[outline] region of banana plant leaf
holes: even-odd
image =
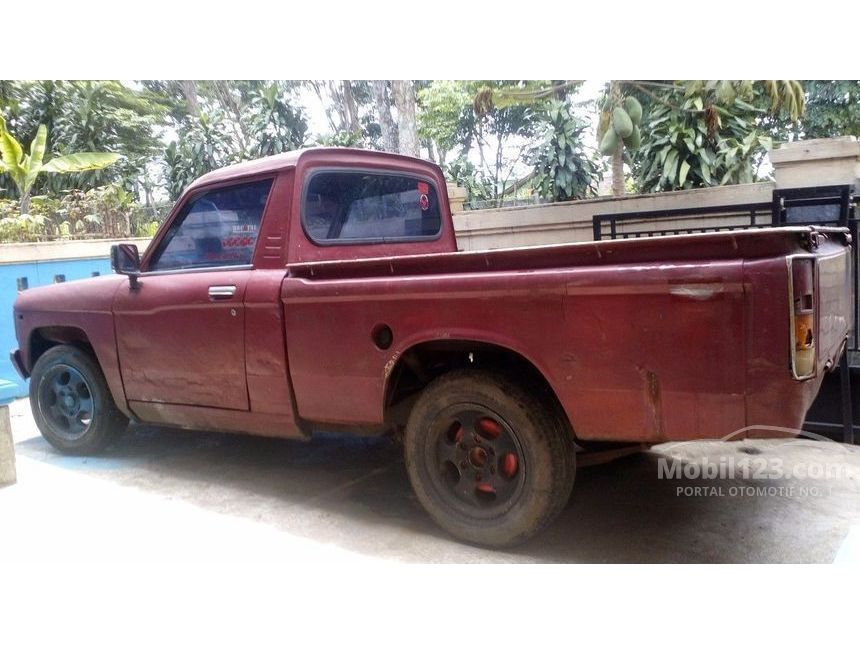
[[[36,136],[31,143],[30,154],[26,164],[24,164],[26,172],[24,187],[24,192],[28,192],[31,188],[43,166],[43,159],[46,148],[47,136],[47,127],[43,124],[38,127]]]
[[[108,166],[116,162],[120,157],[118,153],[95,152],[80,152],[53,158],[42,166],[41,170],[45,172],[66,173],[100,169]]]

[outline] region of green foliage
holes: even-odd
[[[26,215],[30,195],[34,184],[40,173],[70,173],[101,169],[115,163],[119,158],[119,154],[98,152],[78,153],[56,157],[43,163],[48,133],[44,125],[39,126],[35,137],[31,142],[29,154],[25,154],[21,145],[6,129],[6,122],[0,115],[0,156],[2,163],[0,170],[10,176],[19,194],[22,213]]]
[[[702,97],[706,104],[717,104],[730,109],[735,106],[738,99],[748,103],[759,101],[766,112],[774,115],[785,113],[792,122],[797,122],[804,113],[806,99],[803,87],[797,80],[745,80],[741,81],[727,80],[697,80],[683,82],[684,98],[696,96]],[[766,98],[766,102],[760,100]]]
[[[341,130],[329,135],[324,135],[317,138],[316,144],[320,146],[360,148],[365,148],[365,138],[361,132]]]
[[[515,174],[523,159],[539,121],[535,116],[550,97],[563,95],[569,88],[567,84],[554,85],[547,81],[434,81],[418,90],[419,111],[417,116],[419,137],[432,154],[434,149],[439,162],[444,166],[448,153],[457,149],[458,157],[466,157],[476,148],[478,161],[475,177],[478,184],[490,183],[492,187],[491,199],[499,202],[510,192],[511,186],[520,185]]]
[[[35,200],[30,213],[26,214],[21,214],[19,204],[16,200],[0,199],[0,242],[24,242],[39,241],[44,239],[45,231],[48,220],[36,207],[37,202]]]
[[[178,130],[178,141],[171,142],[167,147],[164,155],[166,187],[171,199],[176,200],[185,188],[198,177],[210,171],[226,165],[236,160],[236,155],[224,130],[223,120],[219,111],[210,116],[204,113],[195,119],[188,119],[181,124]]]
[[[733,183],[749,183],[755,180],[754,169],[771,145],[771,139],[757,127],[757,121],[767,112],[735,97],[730,108],[714,104],[706,105],[701,95],[691,94],[678,107],[658,102],[653,103],[648,113],[643,119],[643,128],[646,133],[641,147],[634,157],[634,173],[642,192],[685,189]]]
[[[9,131],[20,141],[33,141],[41,124],[49,130],[45,148],[56,155],[111,150],[123,156],[118,162],[85,174],[43,174],[38,177],[33,186],[34,193],[57,194],[73,188],[86,189],[116,181],[129,190],[137,189],[146,171],[145,165],[161,150],[157,129],[163,122],[165,110],[148,92],[116,81],[7,81],[0,84],[0,109],[6,116]],[[0,187],[11,191],[12,181],[0,175]]]
[[[472,94],[467,83],[456,81],[433,81],[426,87],[419,90],[417,96],[419,110],[417,116],[418,135],[420,139],[431,142],[436,148],[443,160],[447,153],[458,146],[462,146],[467,149],[471,147],[476,128],[476,119],[472,106]]]
[[[549,105],[543,117],[544,141],[531,151],[531,161],[534,166],[536,190],[541,197],[562,201],[597,196],[597,187],[602,177],[602,168],[585,149],[582,140],[582,136],[587,126],[576,119],[567,103],[553,100]]]
[[[169,209],[165,207],[157,210],[143,208],[136,204],[133,195],[118,186],[113,185],[84,191],[74,190],[64,192],[60,198],[45,196],[33,197],[29,213],[21,214],[15,200],[0,199],[0,242],[33,242],[57,239],[106,238],[122,238],[132,236],[151,237]]]
[[[541,122],[539,115],[547,101],[556,95],[556,89],[547,81],[492,81],[484,80],[467,82],[465,86],[471,96],[476,96],[474,108],[477,115],[463,144],[463,150],[466,154],[474,144],[477,148],[481,173],[493,182],[494,189],[492,198],[499,203],[512,184],[516,184],[515,173],[531,145],[531,140]],[[491,109],[486,110],[482,101],[490,100]],[[560,86],[557,91],[560,96],[566,90]],[[549,90],[539,90],[540,85],[544,87],[551,85]]]
[[[474,98],[473,105],[474,111],[481,119],[495,110],[511,107],[531,106],[540,107],[548,100],[553,99],[561,100],[571,91],[581,84],[581,81],[552,81],[531,80],[527,81],[481,81],[474,83]]]
[[[251,157],[256,158],[281,153],[301,147],[305,142],[307,131],[307,125],[302,111],[286,101],[280,85],[274,81],[257,86],[248,92],[247,100],[250,111],[248,118],[250,135],[254,143],[250,153]]]
[[[185,95],[180,81],[146,82],[147,87],[164,102],[175,106],[169,111],[178,140],[170,143],[165,150],[163,158],[166,188],[172,199],[176,199],[193,180],[209,171],[229,164],[293,150],[304,145],[307,135],[307,124],[302,110],[292,104],[294,83],[282,81],[205,81],[191,82],[196,108],[192,109]]]
[[[805,138],[823,138],[850,135],[860,136],[860,80],[824,80],[820,81],[804,81],[808,96],[805,113],[798,131]]]
[[[349,147],[381,149],[382,129],[376,109],[371,82],[364,80],[310,80],[299,82],[302,86],[315,92],[325,113],[331,132],[318,137],[322,145],[330,145],[338,147]]]
[[[443,165],[444,172],[447,180],[469,190],[469,198],[473,201],[486,201],[494,198],[495,192],[492,180],[481,173],[476,167],[465,155],[461,155],[452,161]]]

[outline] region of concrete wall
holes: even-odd
[[[459,247],[463,250],[475,250],[588,241],[593,239],[592,217],[596,215],[697,207],[720,206],[753,203],[771,203],[774,182],[761,183],[615,198],[611,197],[562,203],[464,212],[454,216],[454,223]],[[749,222],[749,217],[730,217],[718,213],[712,215],[661,220],[660,227],[690,227],[741,225]],[[656,225],[645,222],[626,222],[618,228],[624,232],[644,232],[657,229]]]

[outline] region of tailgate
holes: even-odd
[[[838,363],[846,338],[853,328],[853,268],[852,255],[853,247],[844,243],[845,235],[826,234],[819,236],[819,246],[814,252],[817,269],[817,350],[817,366],[819,370],[831,368]]]

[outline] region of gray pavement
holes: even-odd
[[[307,443],[142,426],[135,427],[103,457],[68,457],[56,452],[37,432],[26,399],[11,405],[13,435],[17,452],[18,484],[0,488],[1,559],[74,561],[314,561],[499,562],[813,562],[860,561],[860,448],[825,442],[780,439],[669,444],[607,464],[580,469],[571,500],[558,522],[527,545],[510,551],[495,551],[459,544],[437,528],[422,510],[410,489],[399,447],[387,439],[363,439],[327,434]],[[698,463],[705,458],[712,463],[758,460],[780,478],[763,481],[759,471],[685,482],[658,477],[662,468]],[[783,472],[802,473],[815,468],[832,470],[829,477],[786,481]]]

